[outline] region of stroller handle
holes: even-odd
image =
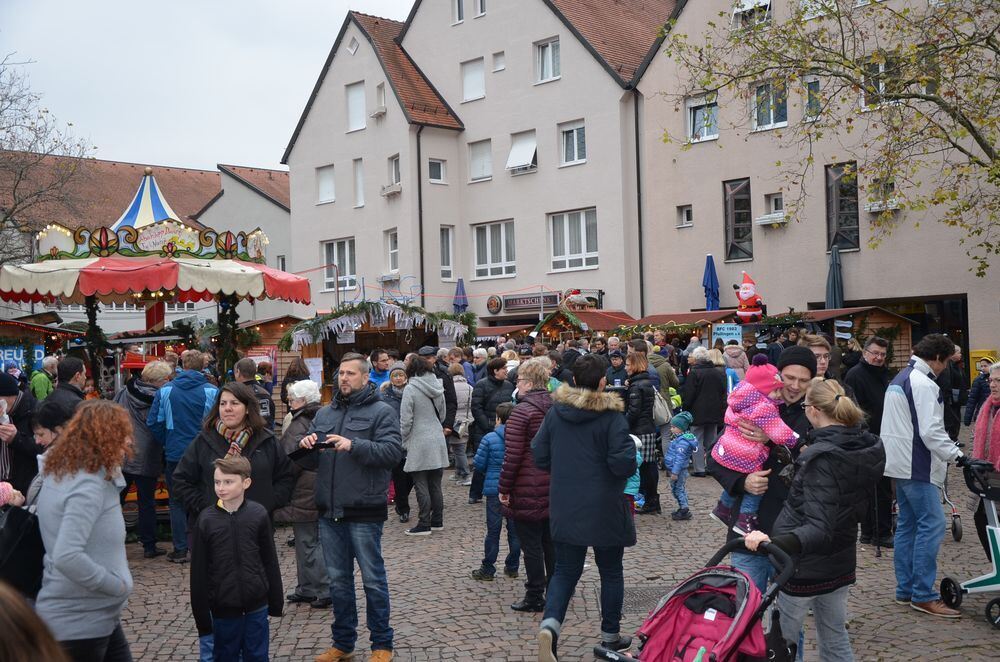
[[[776,545],[764,542],[759,545],[756,552],[748,550],[745,546],[743,538],[735,538],[729,541],[714,554],[706,564],[706,567],[718,565],[726,555],[736,552],[766,556],[778,574],[773,580],[775,585],[782,586],[792,577],[795,567],[794,561],[786,552]]]

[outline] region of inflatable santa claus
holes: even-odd
[[[756,283],[744,270],[742,273],[742,283],[739,285],[734,284],[733,287],[736,291],[736,295],[739,301],[736,314],[739,319],[740,323],[752,323],[760,321],[764,313],[764,304],[762,299],[757,292]]]

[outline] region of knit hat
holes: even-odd
[[[418,349],[418,356],[424,357],[433,356],[437,354],[437,348],[432,346],[423,346]]]
[[[749,383],[759,392],[767,398],[776,388],[780,387],[781,383],[777,368],[769,363],[768,363],[766,354],[760,353],[754,356],[753,364],[746,372],[745,380]],[[815,367],[815,359],[813,359],[813,364]],[[807,350],[812,355],[811,351]]]
[[[612,350],[609,354],[609,358],[624,358],[624,357],[623,353],[619,350],[615,349],[617,350]]]
[[[18,380],[6,372],[0,372],[0,397],[5,396],[17,396],[19,393]]]
[[[693,421],[693,417],[691,413],[683,410],[671,418],[670,425],[679,429],[683,432],[687,432],[689,429]]]
[[[794,345],[783,350],[779,356],[777,367],[778,371],[783,370],[786,366],[793,365],[800,365],[806,368],[810,373],[810,377],[816,377],[817,365],[815,356],[810,348],[802,346]]]
[[[389,370],[390,377],[392,373],[397,370],[405,372],[406,371],[406,367],[404,363],[400,361],[395,361],[391,366]]]

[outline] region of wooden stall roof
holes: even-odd
[[[628,325],[635,324],[636,320],[632,316],[625,312],[620,310],[577,310],[569,313],[579,319],[581,323],[586,324],[589,331],[606,331],[611,330],[623,325]]]
[[[535,325],[517,325],[495,326],[477,327],[476,334],[478,338],[486,338],[516,334],[533,329]]]
[[[909,324],[916,324],[915,321],[893,312],[876,306],[862,306],[860,307],[855,307],[832,309],[809,310],[804,312],[803,321],[816,322],[821,322],[876,311],[899,319]]]
[[[18,331],[39,334],[52,334],[69,337],[78,337],[84,335],[80,332],[62,328],[44,325],[18,320],[0,320],[0,330]]]
[[[715,323],[734,317],[736,313],[736,309],[724,309],[724,310],[671,313],[661,313],[648,315],[638,320],[636,324],[653,325],[665,325],[669,324],[684,325],[697,325]]]

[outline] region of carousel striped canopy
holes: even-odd
[[[151,173],[151,169],[147,168],[140,185],[133,199],[122,215],[110,228],[115,231],[123,227],[132,227],[138,229],[165,220],[181,222],[176,214],[161,194],[155,179]]]

